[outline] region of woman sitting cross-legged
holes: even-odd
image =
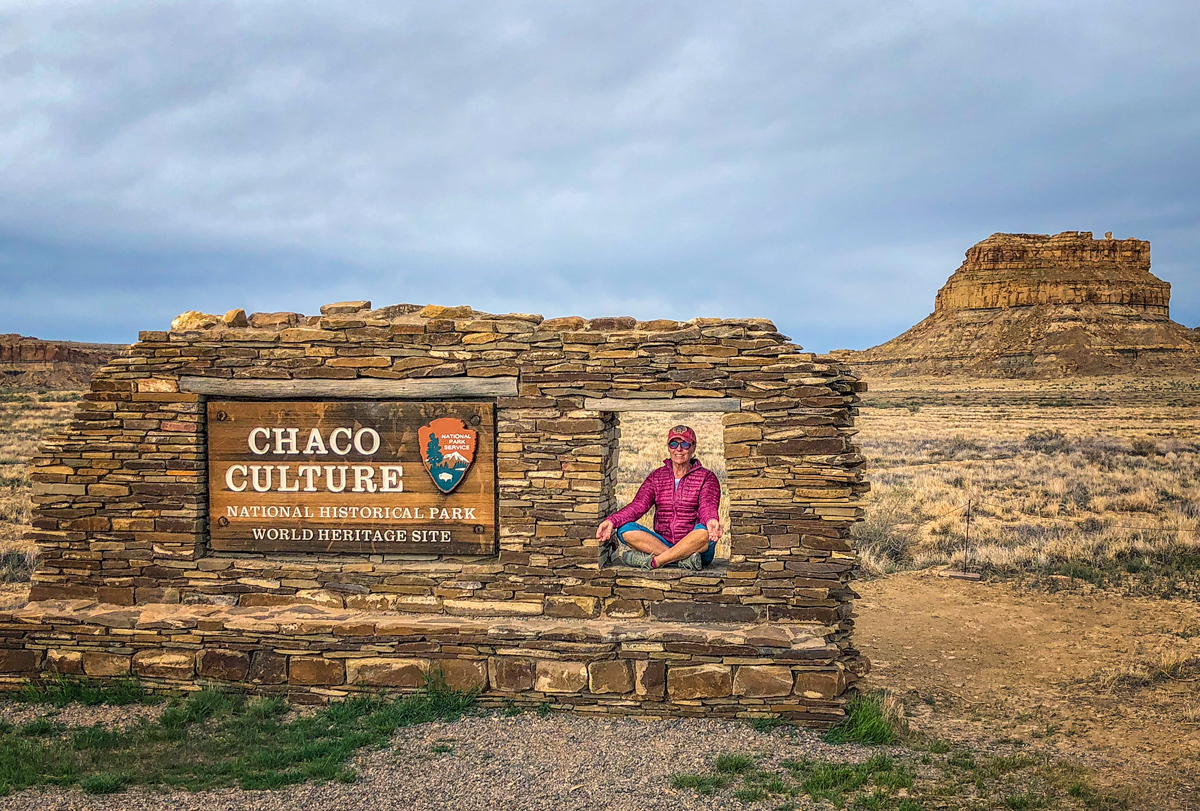
[[[712,562],[716,544],[722,535],[719,517],[720,485],[716,475],[694,458],[697,444],[695,432],[689,427],[681,425],[670,429],[667,438],[669,458],[646,478],[631,503],[607,518],[599,526],[595,536],[604,544],[615,534],[621,545],[620,558],[626,565],[651,569],[676,564],[683,568],[698,570]],[[655,506],[654,531],[635,522]]]

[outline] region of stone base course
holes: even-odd
[[[44,672],[79,673],[95,678],[139,678],[149,689],[166,690],[210,685],[285,696],[303,703],[323,702],[362,692],[419,690],[430,671],[440,671],[452,688],[480,690],[484,706],[509,702],[645,716],[710,715],[725,717],[778,716],[828,727],[844,716],[845,688],[860,675],[843,668],[836,629],[818,624],[755,625],[531,618],[461,618],[433,615],[350,612],[309,605],[263,608],[163,605],[124,607],[86,601],[46,601],[0,615],[0,688],[13,689]]]

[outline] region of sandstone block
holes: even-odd
[[[221,319],[217,316],[196,311],[187,311],[176,317],[171,324],[171,331],[177,332],[207,329],[216,325]]]
[[[430,669],[440,669],[447,685],[453,689],[465,691],[487,688],[487,664],[485,660],[449,659],[431,661]]]
[[[751,697],[765,697],[790,695],[793,687],[793,678],[790,668],[783,666],[753,666],[745,665],[738,668],[734,678],[733,694]]]
[[[547,596],[544,607],[544,615],[552,617],[577,618],[591,618],[597,615],[599,602],[596,597],[561,595]]]
[[[582,662],[547,660],[539,660],[536,669],[535,689],[540,692],[555,693],[569,693],[582,692],[587,689],[589,680],[587,663]]]
[[[186,680],[193,678],[195,667],[195,654],[191,651],[165,650],[143,650],[134,654],[132,661],[133,670],[136,675],[147,678],[160,678]]]
[[[539,330],[554,331],[571,331],[580,330],[586,327],[587,321],[581,317],[577,316],[570,316],[566,317],[553,318],[544,320],[539,326]]]
[[[371,301],[350,301],[346,302],[339,302],[327,304],[320,307],[320,311],[322,315],[343,315],[356,313],[363,311],[370,310],[372,305]]]
[[[632,668],[629,660],[594,661],[588,665],[589,691],[593,693],[627,693],[632,691],[634,685]]]
[[[288,664],[285,656],[277,654],[270,650],[259,650],[252,653],[249,674],[249,679],[252,683],[274,685],[283,683],[287,681]]]
[[[421,687],[425,682],[425,673],[429,666],[428,660],[399,658],[374,657],[361,659],[346,659],[346,680],[348,684],[358,684],[383,687],[412,688]]]
[[[129,495],[131,491],[128,486],[117,484],[106,484],[99,483],[87,485],[88,495],[104,497],[109,496],[120,497]]]
[[[250,668],[250,658],[247,654],[237,651],[218,649],[208,649],[200,652],[197,658],[197,668],[200,676],[223,681],[238,682],[246,681]]]
[[[82,662],[84,673],[89,676],[102,677],[110,677],[128,675],[130,671],[130,655],[97,652],[83,652],[82,657]]]
[[[754,425],[741,425],[743,426],[730,427],[724,428],[724,440],[727,442],[737,442],[756,441],[762,439],[763,434],[762,429]]]
[[[701,603],[690,600],[670,600],[650,604],[650,615],[656,619],[675,622],[734,622],[739,623],[752,622],[759,619],[759,611],[752,606],[736,604],[708,603]]]
[[[280,329],[288,327],[295,327],[300,321],[299,314],[291,312],[274,312],[272,313],[253,313],[248,319],[251,326],[261,329]]]
[[[419,317],[430,319],[446,319],[465,318],[471,316],[474,312],[472,308],[468,306],[453,306],[427,305],[416,312]]]
[[[280,336],[282,342],[287,343],[330,342],[330,341],[345,342],[345,335],[336,331],[304,327],[283,329]]]
[[[344,667],[341,661],[312,657],[292,656],[288,664],[288,682],[297,685],[325,686],[342,684],[345,679]]]
[[[845,674],[840,671],[801,671],[795,675],[794,692],[798,695],[808,698],[821,699],[834,699],[846,690]]]
[[[745,644],[756,647],[770,647],[787,648],[791,647],[793,636],[792,632],[788,629],[779,625],[769,624],[763,624],[748,630],[745,634]]]
[[[644,604],[639,600],[634,600],[615,598],[610,600],[605,604],[604,613],[605,615],[615,619],[626,619],[643,617],[645,614]]]
[[[226,312],[221,321],[227,326],[233,328],[245,328],[249,326],[249,321],[246,313],[244,309],[238,308]]]
[[[517,692],[532,689],[534,681],[534,661],[526,658],[502,656],[489,658],[489,676],[492,689],[508,692]]]
[[[451,615],[464,616],[476,615],[485,616],[534,616],[542,613],[543,608],[541,602],[488,600],[460,599],[445,599],[443,605],[446,613]]]
[[[170,393],[178,391],[178,381],[173,379],[153,378],[148,378],[137,381],[137,391],[145,393]]]
[[[77,651],[49,650],[46,655],[45,667],[48,672],[66,675],[83,675],[83,668],[82,653]]]
[[[636,660],[635,665],[635,689],[637,694],[652,699],[664,699],[666,691],[666,663],[661,660]]]
[[[732,675],[730,666],[718,664],[704,664],[692,666],[671,666],[667,672],[667,690],[671,700],[686,700],[729,696],[732,692]]]
[[[26,673],[35,671],[38,666],[40,656],[36,651],[20,649],[2,649],[0,653],[0,673]]]

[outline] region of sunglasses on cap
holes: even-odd
[[[673,439],[668,444],[669,449],[682,449],[686,450],[692,448],[692,443],[685,440],[677,439]]]

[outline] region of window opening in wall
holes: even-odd
[[[723,414],[712,412],[672,412],[626,411],[612,414],[617,423],[618,450],[615,456],[615,473],[610,513],[631,503],[642,484],[651,473],[662,466],[668,457],[667,438],[672,428],[682,425],[690,427],[698,437],[695,458],[716,475],[721,487],[719,514],[723,536],[717,541],[713,562],[706,569],[727,564],[730,553],[730,525],[724,442]],[[636,522],[650,528],[654,527],[655,507]],[[602,565],[624,565],[609,555],[602,558]]]

